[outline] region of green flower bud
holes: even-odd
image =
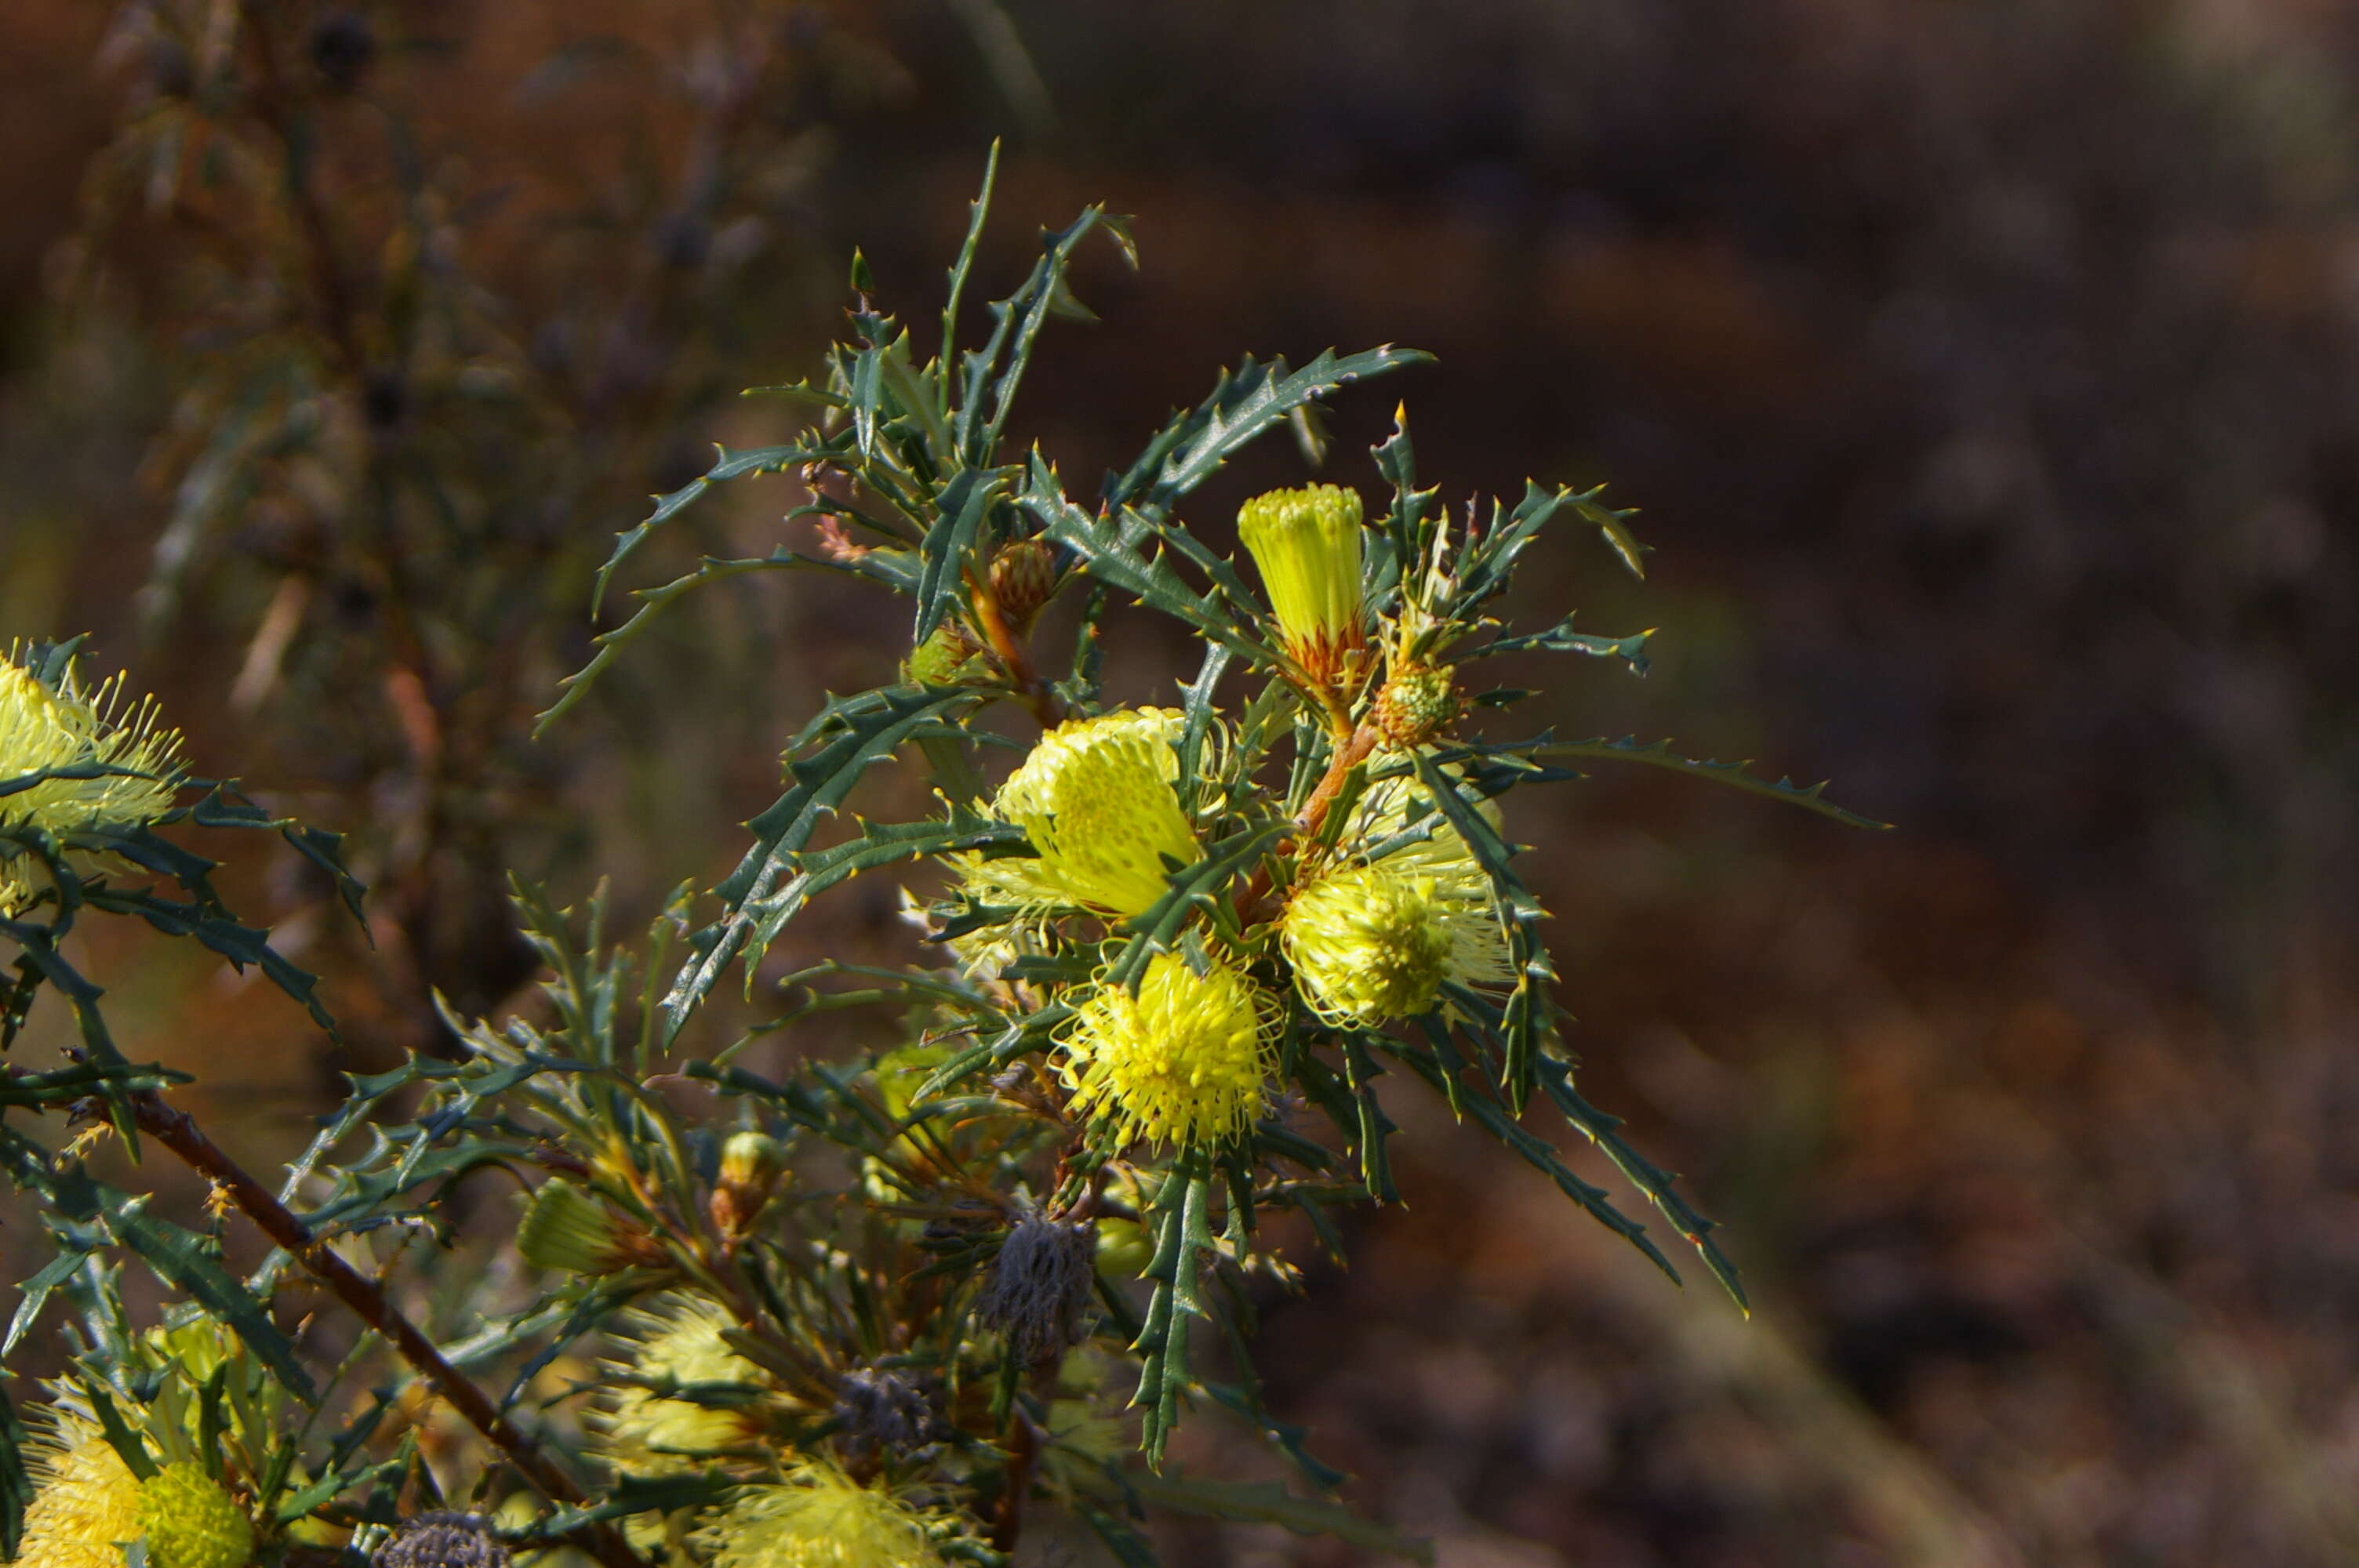
[[[255,1538],[251,1519],[213,1477],[194,1461],[171,1464],[140,1486],[136,1520],[146,1541],[147,1560],[158,1568],[245,1568],[254,1552]]]
[[[745,1232],[774,1193],[784,1171],[785,1147],[766,1133],[748,1129],[732,1134],[723,1146],[716,1184],[708,1206],[715,1227],[726,1237],[740,1237]]]

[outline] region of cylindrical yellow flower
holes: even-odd
[[[139,1487],[136,1515],[147,1545],[147,1560],[158,1568],[245,1568],[255,1551],[255,1531],[247,1513],[204,1467],[192,1460],[170,1464]]]
[[[1074,1092],[1071,1109],[1114,1121],[1120,1141],[1195,1145],[1217,1141],[1246,1129],[1261,1106],[1271,1059],[1272,1009],[1266,995],[1238,971],[1216,960],[1199,977],[1180,955],[1162,953],[1149,961],[1135,996],[1123,985],[1105,985],[1082,1003],[1064,1041],[1060,1074]]]
[[[790,1468],[783,1484],[745,1488],[701,1534],[713,1568],[941,1568],[942,1559],[927,1530],[924,1514],[882,1488],[860,1485],[832,1465],[804,1460]]]
[[[1268,492],[1245,503],[1238,516],[1240,537],[1259,570],[1288,654],[1315,685],[1340,685],[1365,641],[1362,575],[1363,502],[1355,492],[1332,483]]]
[[[1062,904],[1123,919],[1142,913],[1166,893],[1169,862],[1185,866],[1199,858],[1198,843],[1177,795],[1178,758],[1174,746],[1184,726],[1183,716],[1174,710],[1143,708],[1068,721],[1045,735],[995,796],[994,814],[1026,829],[1037,859],[969,857],[958,863],[971,888],[985,903],[1010,903],[1030,908]]]
[[[37,1489],[26,1513],[16,1563],[18,1568],[122,1568],[123,1544],[139,1539],[140,1483],[95,1426],[59,1412],[52,1432],[32,1448],[29,1466]]]
[[[181,767],[179,732],[158,728],[158,713],[152,697],[126,703],[120,675],[86,695],[69,677],[52,688],[22,663],[22,650],[12,648],[0,661],[0,784],[55,770],[84,765],[126,770],[83,778],[54,778],[0,795],[0,828],[31,827],[58,837],[103,827],[146,827],[170,809]],[[34,892],[24,856],[0,844],[0,915],[23,906]]]
[[[696,1457],[746,1446],[760,1435],[765,1423],[759,1406],[717,1406],[665,1395],[647,1388],[630,1385],[618,1388],[601,1424],[607,1441],[607,1457],[621,1468],[636,1474],[665,1474],[690,1467]],[[628,1321],[634,1353],[617,1368],[641,1378],[670,1380],[679,1385],[766,1385],[761,1368],[736,1352],[723,1336],[737,1325],[723,1306],[701,1297],[679,1295],[658,1306],[634,1312]]]

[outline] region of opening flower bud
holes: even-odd
[[[652,1240],[633,1228],[602,1201],[571,1183],[559,1179],[546,1182],[534,1195],[518,1232],[517,1244],[522,1256],[536,1266],[590,1276],[609,1275],[627,1267],[658,1260]]]
[[[748,1129],[733,1133],[723,1145],[715,1187],[709,1205],[714,1224],[726,1237],[743,1236],[774,1193],[784,1172],[785,1149],[777,1140],[758,1130]]]
[[[1271,492],[1245,503],[1238,516],[1240,538],[1254,559],[1272,605],[1287,653],[1312,685],[1332,689],[1354,681],[1366,636],[1363,603],[1361,529],[1364,511],[1360,495],[1346,488],[1330,484]]]

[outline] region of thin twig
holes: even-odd
[[[138,1128],[205,1177],[240,1211],[379,1335],[550,1502],[576,1507],[586,1500],[582,1489],[541,1454],[532,1440],[515,1427],[484,1391],[451,1366],[431,1342],[390,1303],[380,1286],[319,1239],[306,1224],[209,1139],[190,1117],[149,1089],[130,1097]],[[647,1568],[637,1552],[612,1528],[602,1524],[579,1528],[567,1536],[609,1568]]]

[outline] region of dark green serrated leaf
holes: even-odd
[[[36,1489],[24,1458],[28,1437],[4,1390],[0,1391],[0,1557],[14,1561],[22,1539],[26,1513]]]
[[[733,452],[716,445],[716,460],[706,473],[669,494],[655,498],[656,509],[643,521],[617,535],[617,546],[599,569],[594,582],[592,612],[596,616],[614,571],[659,527],[668,523],[715,484],[765,472],[781,472],[802,464],[844,459],[852,450],[849,432],[823,438],[815,432],[799,441]]]
[[[1130,506],[1158,519],[1168,516],[1178,500],[1206,481],[1248,443],[1287,422],[1291,413],[1351,383],[1432,359],[1425,352],[1386,345],[1340,358],[1329,349],[1298,371],[1290,371],[1283,359],[1260,363],[1248,357],[1219,377],[1212,392],[1193,410],[1172,419],[1127,471],[1107,480],[1103,499],[1109,510]]]
[[[1535,1063],[1555,1031],[1557,1010],[1551,994],[1556,974],[1538,927],[1545,915],[1537,899],[1514,874],[1508,864],[1513,849],[1462,795],[1457,784],[1444,775],[1430,754],[1415,754],[1416,774],[1426,794],[1462,838],[1492,881],[1495,898],[1501,912],[1517,980],[1505,1005],[1503,1027],[1504,1058],[1500,1065],[1500,1081],[1511,1109],[1519,1115],[1535,1084]]]
[[[1825,780],[1804,788],[1784,777],[1774,783],[1748,774],[1749,761],[1728,762],[1691,759],[1671,752],[1668,740],[1644,744],[1629,735],[1617,740],[1600,738],[1580,741],[1544,741],[1513,748],[1522,755],[1583,758],[1635,762],[1669,770],[1798,806],[1855,827],[1886,832],[1892,825],[1860,816],[1822,798]]]
[[[103,1224],[109,1235],[141,1259],[158,1278],[231,1328],[281,1384],[307,1405],[317,1401],[311,1379],[259,1302],[223,1268],[206,1239],[147,1213],[147,1195],[130,1195],[92,1178],[79,1162],[61,1171],[53,1169],[49,1152],[11,1129],[0,1126],[0,1161],[18,1185],[38,1193],[64,1217],[82,1225]]]
[[[1570,1065],[1551,1057],[1539,1063],[1541,1086],[1573,1126],[1606,1153],[1609,1159],[1665,1216],[1687,1241],[1696,1249],[1711,1272],[1738,1305],[1749,1314],[1749,1303],[1735,1268],[1710,1238],[1717,1225],[1690,1207],[1675,1190],[1675,1177],[1651,1163],[1619,1137],[1620,1119],[1592,1106],[1575,1091]]]
[[[788,765],[791,788],[749,825],[758,841],[716,891],[728,910],[722,920],[698,935],[695,953],[681,968],[662,1005],[665,1040],[669,1041],[743,950],[759,922],[748,906],[773,895],[795,871],[799,852],[823,820],[835,813],[870,766],[890,759],[903,742],[933,730],[946,716],[978,700],[973,694],[940,688],[896,687],[830,701],[803,732],[810,740],[827,737],[813,753]]]
[[[970,468],[954,475],[937,501],[937,516],[922,543],[913,643],[922,643],[941,624],[953,604],[953,596],[962,592],[969,566],[986,515],[1014,479],[1011,470]]]
[[[1169,949],[1187,922],[1223,892],[1230,883],[1293,830],[1291,822],[1280,821],[1243,827],[1211,847],[1201,860],[1169,873],[1166,892],[1153,905],[1117,928],[1126,944],[1105,974],[1105,985],[1127,987],[1135,993],[1151,957]]]
[[[1198,1259],[1215,1249],[1209,1223],[1212,1192],[1209,1165],[1201,1151],[1187,1151],[1178,1157],[1151,1212],[1157,1249],[1142,1278],[1154,1282],[1143,1328],[1129,1348],[1142,1357],[1140,1378],[1130,1404],[1142,1410],[1142,1448],[1151,1467],[1159,1468],[1189,1385],[1188,1344],[1189,1319],[1204,1317]]]

